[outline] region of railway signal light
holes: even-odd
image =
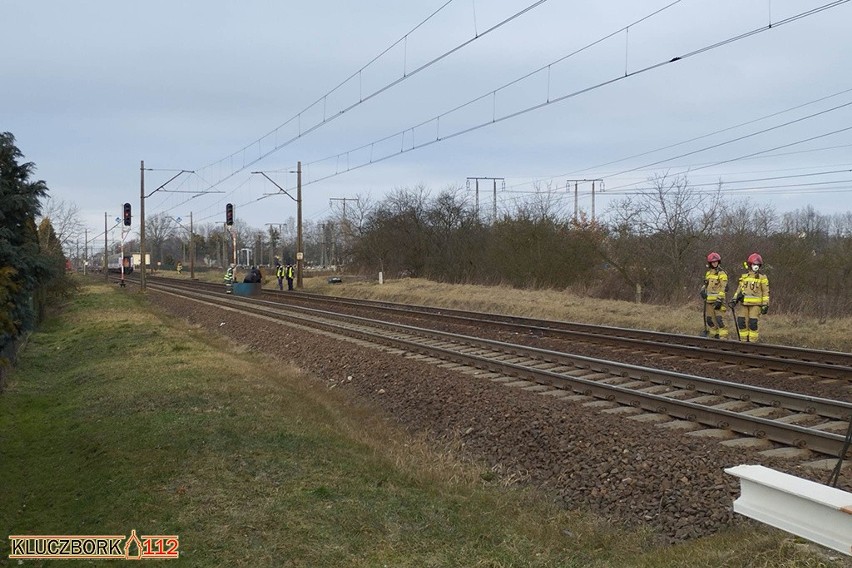
[[[131,226],[131,204],[126,202],[123,206],[123,222],[125,226]]]
[[[226,203],[226,224],[229,226],[233,225],[234,219],[234,206],[230,203]]]

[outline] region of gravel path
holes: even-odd
[[[570,508],[584,508],[629,526],[648,524],[659,532],[663,541],[671,542],[711,534],[723,526],[744,521],[732,513],[732,503],[739,493],[738,480],[724,473],[724,468],[745,463],[759,464],[824,483],[830,472],[800,468],[794,463],[724,447],[711,440],[700,439],[589,409],[577,404],[506,387],[489,381],[318,335],[196,304],[149,290],[150,302],[167,312],[275,358],[296,363],[304,371],[350,394],[355,401],[378,409],[412,431],[424,431],[440,441],[461,441],[464,455],[487,462],[498,473],[546,488]],[[852,491],[852,477],[847,470],[841,477],[840,488]]]

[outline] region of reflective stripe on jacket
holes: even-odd
[[[759,272],[749,271],[740,277],[736,297],[742,292],[743,296],[742,303],[747,306],[762,305],[769,306],[769,285],[767,276]]]
[[[710,268],[705,275],[704,283],[707,296],[706,303],[714,303],[718,300],[725,300],[728,283],[728,277],[726,272],[719,268],[714,269]]]

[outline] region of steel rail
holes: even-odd
[[[785,372],[843,380],[852,380],[852,354],[761,343],[755,344],[724,341],[669,333],[514,316],[368,300],[341,299],[303,292],[263,290],[263,294],[292,304],[292,300],[331,304],[356,309],[372,308],[402,315],[428,317],[479,327],[484,324],[511,328],[530,335],[573,341],[578,340],[593,344],[630,345],[643,353],[675,353],[680,356]],[[212,283],[193,283],[197,286],[213,289],[220,286]]]
[[[704,358],[711,354],[715,360],[804,374],[817,374],[826,378],[852,379],[852,354],[762,343],[754,344],[731,341],[726,342],[695,336],[552,320],[415,305],[406,305],[370,300],[355,300],[325,297],[303,292],[298,294],[299,298],[317,302],[323,302],[359,308],[370,307],[410,315],[436,316],[466,324],[497,324],[541,336],[560,337],[583,340],[599,343],[603,341],[623,343],[631,343],[640,348],[649,348],[658,352],[678,352],[686,356]]]
[[[228,297],[183,289],[181,294],[163,291],[241,313],[274,319],[284,317],[291,321],[295,318],[307,325],[355,335],[370,342],[378,342],[404,350],[531,380],[535,382],[654,412],[784,444],[808,449],[837,457],[845,440],[842,435],[684,400],[678,400],[669,396],[602,382],[600,378],[629,379],[643,383],[661,384],[678,389],[729,397],[738,400],[841,420],[852,418],[852,404],[683,374],[473,337],[304,307],[286,306],[271,301]],[[535,368],[543,363],[561,365],[574,371]],[[499,359],[508,355],[516,358],[508,361]],[[223,301],[238,307],[222,306]]]

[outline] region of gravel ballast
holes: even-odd
[[[724,526],[744,520],[732,512],[732,502],[739,494],[739,480],[724,473],[724,468],[746,463],[759,464],[824,483],[830,472],[801,467],[799,463],[762,456],[753,451],[727,448],[717,442],[604,413],[581,404],[504,386],[495,382],[314,333],[149,291],[150,302],[168,313],[276,359],[291,362],[319,380],[350,395],[352,400],[383,413],[412,432],[426,432],[440,442],[460,442],[464,457],[484,461],[494,472],[547,489],[569,508],[589,510],[626,526],[650,525],[666,541],[672,542],[712,534]],[[849,491],[852,485],[848,471],[842,474],[839,488]]]

